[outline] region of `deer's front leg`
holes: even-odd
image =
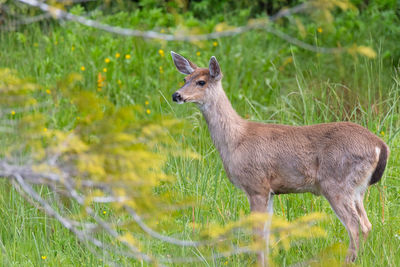
[[[268,259],[269,239],[270,217],[267,222],[263,225],[255,226],[253,229],[256,239],[260,240],[265,243],[266,246],[264,251],[260,251],[258,254],[258,264],[263,267],[268,265]],[[260,194],[253,195],[249,195],[249,199],[251,212],[268,213],[272,216],[273,212],[272,199],[272,193],[268,193],[264,195]]]

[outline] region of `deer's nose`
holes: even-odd
[[[172,99],[174,102],[178,102],[182,101],[182,99],[181,95],[177,92],[176,92],[172,95]]]

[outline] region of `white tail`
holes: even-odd
[[[171,52],[175,65],[180,72],[187,75],[183,86],[173,94],[173,101],[180,103],[189,102],[196,103],[206,119],[211,136],[216,147],[219,152],[228,177],[233,184],[240,188],[247,194],[252,212],[266,212],[270,199],[269,195],[278,194],[309,192],[326,197],[338,217],[347,229],[350,239],[347,261],[355,261],[359,244],[359,224],[365,239],[372,227],[367,217],[363,204],[364,194],[368,186],[379,181],[383,174],[389,154],[389,148],[383,141],[362,126],[348,122],[320,124],[302,127],[252,122],[242,119],[232,107],[221,85],[222,73],[215,56],[210,59],[209,68],[199,68],[181,55]]]

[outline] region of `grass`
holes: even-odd
[[[206,66],[211,55],[215,55],[219,61],[224,75],[223,85],[237,112],[248,119],[272,123],[303,125],[343,120],[356,122],[368,128],[389,143],[391,155],[387,170],[380,184],[369,188],[365,201],[366,210],[373,227],[368,241],[362,244],[361,252],[356,264],[363,266],[397,266],[400,262],[400,218],[398,214],[400,182],[400,127],[399,116],[400,78],[390,60],[385,59],[379,47],[385,47],[385,43],[371,42],[378,52],[377,59],[371,60],[346,54],[334,55],[316,54],[302,51],[262,32],[252,32],[230,38],[208,41],[195,45],[184,43],[170,43],[118,37],[73,24],[61,26],[50,24],[41,28],[36,25],[30,26],[19,32],[0,33],[0,67],[16,69],[19,75],[42,85],[36,96],[53,120],[48,127],[69,130],[74,119],[72,110],[53,109],[52,90],[56,90],[58,82],[74,71],[84,76],[81,86],[109,98],[118,106],[134,104],[142,105],[151,112],[148,116],[164,115],[186,120],[192,130],[175,137],[177,149],[190,149],[202,156],[196,161],[183,158],[170,158],[165,169],[176,176],[176,183],[168,189],[195,198],[194,217],[191,212],[184,212],[174,220],[185,228],[184,235],[192,239],[192,220],[200,224],[206,224],[210,221],[225,223],[238,219],[250,211],[245,195],[228,181],[201,114],[193,105],[173,105],[171,95],[179,86],[182,76],[175,69],[168,52],[172,50],[187,56],[200,66]],[[6,180],[0,183],[0,207],[3,218],[0,223],[0,263],[4,266],[105,266],[102,258],[90,253],[83,244],[57,222],[34,208],[19,195]],[[290,220],[315,211],[328,213],[328,220],[320,224],[327,232],[327,237],[296,242],[288,251],[281,250],[275,258],[278,265],[285,266],[306,260],[339,243],[347,246],[348,238],[344,227],[334,215],[325,199],[308,194],[279,196],[275,198],[274,209],[276,214]],[[247,256],[237,256],[214,261],[201,259],[197,266],[242,266],[252,263],[256,258]],[[199,252],[149,242],[147,247],[156,248],[153,253],[197,256]],[[99,73],[107,82],[99,90],[98,81]],[[131,261],[120,259],[121,265],[132,265]],[[143,263],[134,262],[138,267]]]

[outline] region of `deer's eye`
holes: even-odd
[[[195,84],[202,86],[204,86],[206,82],[201,80],[202,81],[197,81],[197,83]]]

